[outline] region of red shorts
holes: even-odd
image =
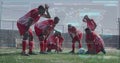
[[[34,28],[35,30],[36,35],[38,36],[42,34],[42,29],[39,29],[39,28],[35,26]]]
[[[17,23],[17,25],[20,35],[23,35],[24,34],[26,30],[26,26],[19,23]],[[31,36],[33,36],[32,29],[28,28],[30,29],[28,31]]]

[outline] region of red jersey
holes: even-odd
[[[69,35],[70,34],[74,35],[72,36],[75,37],[77,35],[81,34],[82,32],[78,30],[73,26],[70,28],[68,28]]]
[[[40,18],[40,16],[38,12],[38,9],[36,8],[34,9],[33,9],[23,16],[24,17],[19,18],[18,23],[22,24],[26,26],[28,23],[28,18],[32,18],[33,20],[33,24],[37,22]]]
[[[93,19],[90,19],[92,20],[85,22],[87,23],[87,27],[91,29],[93,31],[94,31],[96,23],[95,25],[95,23]]]
[[[44,29],[48,26],[50,26],[51,30],[54,29],[54,21],[50,19],[51,20],[47,20],[40,22],[36,23],[35,26],[36,27],[40,29]]]
[[[95,50],[96,52],[97,53],[101,51],[101,50],[104,46],[104,41],[103,40],[97,33],[93,32],[91,34],[87,34],[86,36],[86,40],[89,52],[90,51],[91,51]],[[89,43],[89,41],[90,41],[90,42]]]
[[[51,42],[53,44],[57,44],[57,41],[59,45],[61,45],[63,41],[64,40],[62,36],[58,36],[52,35],[48,38],[48,43]]]
[[[63,44],[62,43],[64,40],[65,39],[61,36],[57,37],[59,38],[59,44]]]
[[[59,41],[57,41],[58,39],[59,38],[54,35],[51,35],[48,39],[48,44],[50,41],[50,43],[55,44]]]
[[[86,37],[87,40],[93,41],[97,40],[102,39],[98,34],[92,31],[92,33],[91,34],[87,34]]]

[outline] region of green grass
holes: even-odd
[[[120,60],[119,56],[120,58],[120,51],[118,50],[107,50],[107,54],[105,55],[101,53],[97,55],[87,55],[73,54],[66,53],[67,51],[66,52],[57,54],[58,53],[45,54],[41,54],[28,56],[24,56],[20,55],[20,49],[0,49],[0,63],[118,63],[120,62],[119,58]]]

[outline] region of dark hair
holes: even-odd
[[[45,9],[44,6],[40,5],[39,7],[38,5],[38,9]]]
[[[55,16],[57,17],[54,17],[54,20],[60,20],[59,17]]]
[[[61,37],[61,32],[60,32],[56,30],[55,30],[54,34],[58,36],[59,34]]]
[[[87,28],[84,30],[87,31],[91,29]]]
[[[70,24],[68,24],[68,27],[73,26]]]

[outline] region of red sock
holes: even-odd
[[[80,42],[79,44],[79,48],[83,47],[82,46]]]
[[[32,52],[34,47],[34,43],[35,42],[31,41],[29,43],[29,52]]]
[[[40,52],[44,52],[44,42],[42,40],[40,43]]]
[[[43,48],[44,52],[46,51],[47,45],[46,41],[44,41],[44,50]]]
[[[27,44],[27,42],[28,41],[24,40],[22,42],[22,52],[25,52]]]

